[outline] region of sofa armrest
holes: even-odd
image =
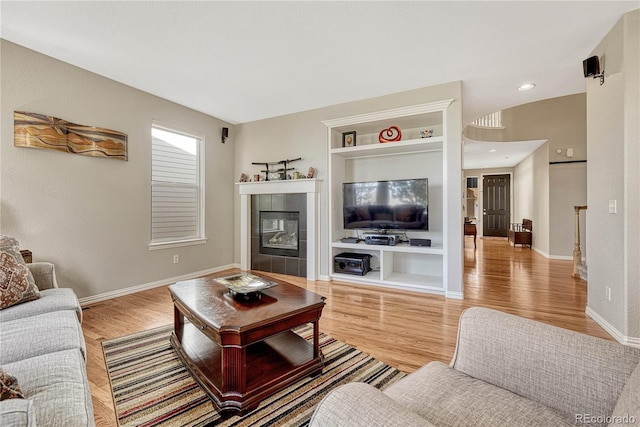
[[[365,426],[406,427],[434,427],[431,423],[398,403],[377,389],[365,383],[354,382],[343,385],[333,390],[318,404],[310,421],[309,427],[324,427],[328,426],[337,427]]]
[[[5,427],[32,427],[36,426],[34,410],[32,401],[28,399],[7,399],[9,400],[0,401],[0,417],[1,425]]]
[[[49,289],[54,288],[58,288],[55,272],[55,268],[54,264],[47,262],[36,262],[34,263],[26,264],[30,270],[34,278],[35,283],[39,290]]]
[[[473,377],[500,387],[558,410],[573,418],[581,414],[590,414],[596,416],[610,416],[625,383],[640,360],[640,350],[609,341],[493,310],[476,307],[465,311],[460,319],[457,345],[451,367]]]

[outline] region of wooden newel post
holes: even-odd
[[[579,275],[578,268],[581,264],[582,259],[582,255],[580,245],[580,235],[579,218],[579,214],[581,210],[586,210],[588,206],[574,206],[575,218],[574,244],[573,257],[573,267],[572,276],[577,278]]]

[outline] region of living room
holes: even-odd
[[[314,166],[320,184],[318,282],[329,279],[331,261],[327,231],[329,214],[328,191],[327,128],[322,121],[411,105],[454,99],[448,113],[453,117],[449,134],[461,154],[462,126],[476,118],[463,116],[466,82],[441,79],[439,83],[405,88],[384,95],[344,98],[341,102],[300,109],[257,120],[239,121],[230,116],[206,114],[160,97],[70,64],[63,54],[55,59],[4,38],[7,7],[3,2],[2,78],[1,215],[1,233],[18,238],[22,247],[33,251],[34,260],[54,262],[60,286],[71,287],[85,306],[184,280],[239,267],[241,259],[240,199],[237,182],[241,174],[256,175],[262,168],[251,163],[303,157],[296,167],[303,172]],[[624,215],[613,216],[598,209],[588,211],[586,249],[589,268],[588,305],[599,324],[619,341],[637,346],[640,335],[638,312],[638,226],[631,220],[638,212],[638,192],[630,183],[637,182],[637,130],[632,122],[638,104],[633,77],[638,75],[632,59],[620,55],[620,39],[627,50],[637,31],[637,10],[612,35],[607,35],[625,12],[619,12],[608,28],[597,28],[602,36],[584,50],[582,59],[595,55],[607,58],[605,82],[601,87],[597,79],[581,79],[586,92],[588,168],[597,172],[588,175],[588,205],[608,207],[608,200],[618,200],[618,208]],[[150,132],[153,123],[165,124],[177,130],[206,136],[204,219],[207,241],[202,244],[159,249],[150,248],[151,210],[150,186],[151,166]],[[30,150],[14,146],[13,111],[41,113],[88,125],[123,131],[128,135],[128,161],[122,161],[76,156],[45,150]],[[464,299],[463,271],[462,211],[453,212],[460,199],[452,189],[449,234],[448,291]],[[253,104],[269,104],[304,89],[293,85],[290,91],[278,92],[266,87]],[[448,179],[451,188],[461,188],[460,165],[455,171],[455,159]],[[91,50],[78,36],[68,43]],[[226,143],[219,142],[222,127],[230,129]],[[165,307],[172,308],[168,294],[157,298]],[[96,61],[113,61],[104,52],[96,54]],[[615,151],[600,142],[616,139]],[[500,105],[478,113],[488,113],[511,105]],[[89,350],[89,357],[98,357],[99,348]],[[610,286],[613,298],[608,302],[605,291]],[[220,98],[234,99],[234,93],[220,94]],[[622,132],[612,138],[607,128]],[[124,311],[135,310],[135,304],[120,308]],[[537,100],[533,94],[522,103]],[[542,64],[538,72],[543,73],[548,64]],[[575,63],[577,74],[581,74],[579,62]],[[321,283],[317,289],[332,290]],[[192,93],[193,99],[204,96],[199,93]]]

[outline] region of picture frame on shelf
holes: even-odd
[[[351,132],[346,132],[342,133],[342,147],[352,147],[356,146],[356,131],[349,131]]]

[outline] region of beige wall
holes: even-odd
[[[535,249],[547,256],[550,254],[549,243],[549,226],[550,222],[549,211],[549,195],[550,191],[549,172],[549,144],[544,144],[532,154],[534,181],[533,213],[531,214],[534,228],[533,243]]]
[[[446,84],[359,101],[238,125],[236,129],[235,150],[235,175],[239,176],[243,172],[253,174],[259,170],[259,166],[252,166],[251,162],[266,161],[275,161],[288,158],[303,157],[302,161],[294,164],[305,172],[308,166],[314,166],[318,171],[318,178],[323,180],[321,187],[321,207],[320,211],[321,225],[320,275],[328,278],[328,218],[329,214],[327,161],[328,155],[327,130],[322,121],[336,118],[453,98],[454,101],[449,108],[448,125],[448,134],[454,147],[448,160],[450,166],[446,180],[449,186],[444,190],[450,192],[448,211],[454,213],[447,231],[450,241],[451,261],[447,265],[451,282],[450,291],[462,292],[461,274],[462,270],[462,215],[460,211],[461,187],[461,82],[454,82]],[[236,222],[235,237],[239,239],[239,227]],[[390,164],[389,167],[402,168],[403,164]],[[240,260],[239,248],[236,248],[235,259]],[[236,196],[236,213],[239,209],[239,198]]]
[[[640,131],[638,121],[640,114],[640,9],[625,15],[594,50],[592,54],[600,57],[605,75],[605,83],[600,85],[599,79],[587,79],[587,142],[589,154],[588,173],[587,248],[588,280],[588,307],[587,312],[619,340],[640,346],[640,229],[637,221],[640,216],[640,194],[638,189],[640,156]],[[609,202],[617,200],[617,213],[609,213]],[[605,297],[607,287],[611,288],[611,302]]]
[[[568,259],[573,259],[573,253],[575,237],[575,213],[574,206],[582,206],[587,204],[587,163],[571,163],[569,164],[561,164],[549,165],[549,248],[551,257],[564,257]],[[586,255],[585,239],[586,235],[586,212],[580,211],[580,232],[582,257]]]
[[[35,260],[47,260],[56,263],[60,284],[74,289],[79,297],[95,296],[233,263],[233,230],[227,225],[233,223],[233,137],[224,145],[220,143],[220,127],[234,127],[227,123],[94,74],[3,40],[1,46],[1,97],[0,191],[1,233],[17,237],[23,247],[32,250]],[[149,251],[150,229],[150,211],[151,125],[153,119],[205,137],[206,175],[206,228],[208,243],[204,245]],[[114,129],[128,134],[128,161],[88,157],[40,149],[18,148],[13,145],[13,110],[48,114],[82,124]],[[180,264],[172,264],[173,254],[180,254]]]
[[[548,146],[546,142],[514,168],[514,217],[518,223],[524,218],[532,219],[533,225],[532,237],[534,249],[549,258],[549,179]]]

